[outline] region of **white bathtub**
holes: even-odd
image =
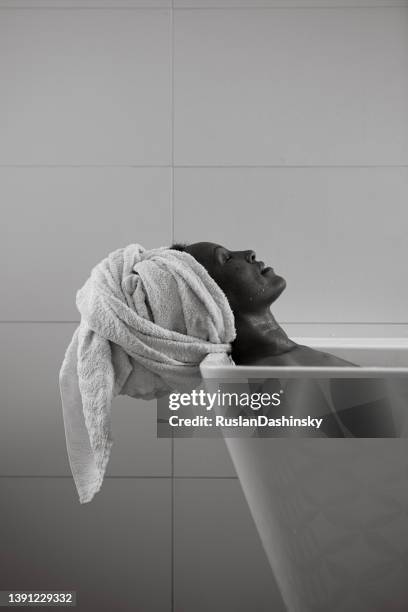
[[[262,438],[224,437],[268,558],[288,610],[294,612],[399,612],[408,611],[408,443],[405,419],[399,422],[398,437],[293,438]],[[255,367],[212,364],[210,359],[204,361],[200,369],[206,386],[213,391],[223,385],[221,381],[257,379],[302,379],[331,380],[336,388],[337,379],[353,380],[380,379],[385,386],[389,403],[400,415],[408,411],[408,339],[327,339],[295,338],[297,342],[327,351],[361,366],[357,368],[277,367],[267,366]]]

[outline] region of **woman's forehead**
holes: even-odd
[[[215,260],[214,255],[215,251],[217,247],[222,246],[215,243],[207,242],[200,242],[191,244],[187,247],[186,251],[196,259],[202,265],[210,272],[213,270]]]
[[[207,258],[211,258],[218,247],[224,248],[217,243],[207,242],[200,242],[189,245],[189,250],[195,254]]]

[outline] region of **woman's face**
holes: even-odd
[[[257,261],[255,252],[251,250],[241,251],[232,251],[218,244],[207,242],[200,242],[189,245],[186,249],[208,272],[221,288],[225,294],[233,311],[238,312],[253,312],[269,306],[275,301],[286,287],[286,281],[280,276],[276,275],[271,267],[267,267],[263,262]]]

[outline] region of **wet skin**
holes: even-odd
[[[356,365],[331,355],[296,343],[290,339],[274,318],[270,308],[286,287],[286,282],[284,278],[276,274],[274,270],[256,259],[256,254],[253,250],[233,251],[219,244],[208,242],[199,242],[186,246],[186,251],[202,264],[224,292],[234,313],[237,335],[232,347],[232,358],[237,365],[262,365],[345,366]]]
[[[253,250],[232,251],[221,245],[208,242],[190,244],[185,250],[202,264],[224,292],[234,314],[237,336],[232,345],[232,358],[237,365],[312,366],[344,367],[357,365],[325,352],[319,351],[292,341],[275,320],[270,308],[286,287],[285,279],[257,260]],[[395,427],[390,404],[382,380],[338,379],[330,379],[330,390],[336,413],[332,415],[325,408],[326,401],[319,391],[314,380],[292,381],[292,383],[302,385],[301,395],[308,398],[316,408],[320,405],[326,415],[322,429],[325,436],[343,437],[339,421],[353,435],[359,437],[374,437],[395,436]],[[377,401],[363,399],[377,396]]]

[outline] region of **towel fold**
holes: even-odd
[[[236,336],[234,317],[225,295],[203,266],[189,254],[165,247],[147,250],[137,243],[116,250],[92,269],[90,277],[76,294],[76,303],[82,319],[66,351],[59,377],[68,458],[81,503],[89,502],[101,488],[113,441],[111,431],[111,401],[117,394],[146,399],[157,398],[175,390],[190,389],[201,381],[199,365],[208,354],[219,353],[222,358],[230,359],[231,343]]]

